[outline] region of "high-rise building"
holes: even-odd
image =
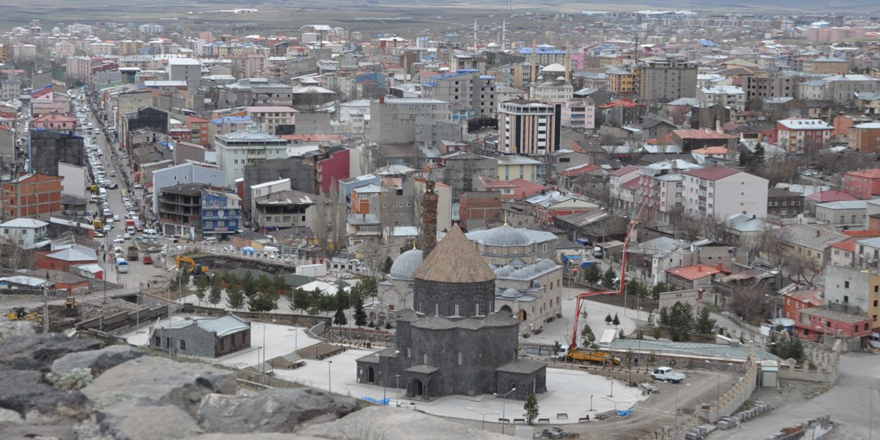
[[[201,80],[201,64],[198,60],[189,58],[172,58],[168,60],[167,71],[169,76],[169,80],[174,81],[183,81],[187,83],[187,87],[191,92],[195,90],[200,86]]]
[[[423,84],[423,97],[449,102],[452,120],[456,121],[478,117],[495,117],[497,106],[495,86],[495,77],[490,75],[481,75],[477,70],[459,70],[458,72],[444,75],[432,76]]]
[[[371,118],[370,127],[370,138],[372,142],[383,143],[403,143],[414,142],[416,137],[416,118],[424,118],[445,121],[450,120],[450,102],[427,98],[387,98],[383,97],[378,100],[371,102],[370,114]]]
[[[681,98],[692,98],[696,96],[697,73],[698,69],[696,63],[680,58],[668,58],[643,61],[636,69],[636,81],[639,99],[648,102],[667,102]]]
[[[269,159],[280,159],[287,158],[287,151],[288,141],[278,137],[260,131],[256,125],[251,125],[244,130],[224,135],[218,135],[215,139],[215,147],[217,151],[217,163],[226,174],[226,184],[231,186],[236,179],[244,177],[244,166]]]
[[[498,148],[499,152],[527,155],[541,155],[558,150],[560,144],[561,124],[561,104],[552,105],[534,101],[522,100],[514,100],[502,103],[499,107],[499,139]]]

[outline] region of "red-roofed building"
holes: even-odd
[[[634,197],[634,193],[630,194],[624,194],[638,189],[640,170],[639,166],[629,165],[609,173],[609,184],[611,200],[618,208],[622,208],[627,211],[633,209]],[[632,182],[633,189],[628,190],[623,186]]]
[[[740,213],[766,219],[767,214],[768,186],[768,180],[736,169],[718,166],[683,171],[682,202],[685,214],[697,217],[708,217],[718,219],[725,219],[731,215]]]
[[[831,264],[835,266],[848,267],[852,267],[855,261],[857,241],[866,237],[854,237],[854,238],[831,244],[828,252]],[[864,231],[868,233],[872,231]]]
[[[190,142],[206,147],[210,145],[210,138],[208,130],[210,124],[209,120],[192,116],[187,116],[187,125],[190,132]]]
[[[805,204],[807,212],[814,215],[816,211],[816,205],[824,203],[840,201],[848,201],[859,200],[848,193],[838,190],[830,190],[811,194],[805,197]]]
[[[548,187],[520,178],[516,178],[508,182],[515,185],[514,194],[514,200],[522,200],[548,189]]]
[[[600,166],[593,164],[585,164],[569,168],[559,173],[559,186],[584,193],[594,192],[597,186],[601,187],[604,183],[604,171]]]
[[[712,282],[718,275],[724,273],[718,268],[702,264],[696,264],[689,266],[680,266],[667,269],[667,284],[674,290],[687,290],[711,287]]]
[[[793,290],[784,294],[783,307],[783,318],[797,319],[799,310],[825,305],[824,294],[824,289]]]
[[[880,194],[880,170],[879,168],[864,170],[846,172],[844,180],[844,191],[858,199],[867,200],[873,199]]]
[[[735,148],[738,137],[736,136],[707,129],[706,130],[692,129],[673,130],[673,141],[678,145],[686,152],[712,146],[721,146],[730,149]]]
[[[75,130],[77,122],[76,118],[71,117],[56,113],[48,113],[37,117],[34,121],[34,128],[41,128],[56,131],[71,131]]]

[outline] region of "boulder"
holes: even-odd
[[[352,398],[334,396],[326,392],[312,388],[294,389],[278,389],[267,390],[252,397],[213,394],[205,397],[198,412],[199,425],[208,432],[233,433],[267,432],[282,433],[291,433],[303,423],[312,420],[331,421],[357,410],[357,401]]]
[[[33,323],[25,321],[11,321],[9,322],[5,322],[0,325],[0,339],[23,336],[30,336],[36,334]]]
[[[157,357],[147,356],[129,361],[107,370],[81,391],[99,406],[105,407],[123,400],[146,399],[155,403],[161,402],[178,406],[195,416],[203,397],[212,393],[235,394],[237,390],[236,375],[232,372],[197,363],[180,363]]]
[[[125,362],[145,356],[145,352],[126,345],[114,345],[100,350],[70,353],[54,361],[51,368],[52,373],[59,377],[68,373],[77,368],[85,369],[90,368],[94,377],[109,369]]]
[[[47,372],[55,360],[69,353],[100,349],[100,343],[96,341],[72,338],[59,334],[39,334],[28,336],[22,336],[4,339],[0,339],[0,365],[17,370],[36,370]]]
[[[58,417],[65,418],[69,417],[77,419],[84,418],[89,408],[89,403],[84,395],[78,391],[64,392],[44,382],[42,373],[37,371],[5,370],[0,375],[0,408],[16,412],[23,417],[30,418],[38,415],[44,418],[52,419]]]
[[[469,440],[504,440],[510,437],[471,428],[457,422],[408,410],[383,407],[369,407],[353,413],[336,421],[309,426],[298,433],[303,436],[332,440],[399,438],[405,438],[409,440],[446,440],[452,438],[465,438]]]
[[[185,438],[202,432],[198,426],[188,413],[177,406],[165,404],[159,404],[146,400],[129,400],[95,412],[95,418],[100,428],[101,434],[117,440],[160,440]]]
[[[82,437],[78,437],[71,424],[36,425],[23,424],[17,425],[3,425],[0,429],[3,440],[75,440],[82,439]]]

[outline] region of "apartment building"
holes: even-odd
[[[274,135],[279,134],[277,128],[284,125],[291,126],[295,125],[295,117],[298,112],[296,109],[286,106],[252,106],[246,108],[247,114],[253,122],[259,124],[261,131]]]
[[[833,127],[823,120],[817,119],[802,119],[795,118],[791,119],[777,120],[778,146],[792,153],[814,153],[823,149],[828,145]]]
[[[522,100],[514,100],[499,104],[499,137],[498,148],[499,152],[527,155],[541,155],[558,150],[560,142],[561,130],[561,105],[550,105],[534,101]]]
[[[460,70],[454,73],[429,77],[422,85],[423,89],[423,97],[448,102],[452,121],[458,121],[478,117],[485,117],[494,118],[497,112],[497,104],[495,82],[495,77],[491,75],[481,75],[477,70]]]
[[[4,182],[2,186],[2,208],[3,218],[10,219],[21,217],[37,219],[47,221],[52,217],[60,216],[62,210],[61,197],[63,177],[43,174],[26,174],[14,179]]]
[[[380,143],[403,143],[414,142],[416,138],[416,118],[423,118],[431,120],[450,121],[451,106],[449,102],[428,98],[390,98],[382,97],[378,100],[372,101],[370,107],[370,138],[372,142]]]
[[[844,191],[848,194],[862,200],[870,200],[880,195],[880,168],[862,170],[845,172],[844,181]]]
[[[740,111],[745,110],[746,94],[742,88],[734,86],[715,86],[713,87],[702,87],[697,89],[697,98],[701,104],[719,105]]]
[[[743,86],[746,96],[745,98],[747,102],[755,98],[764,99],[771,98],[794,97],[794,82],[792,77],[773,75],[771,76],[745,76],[743,79]]]
[[[724,219],[733,214],[743,214],[763,218],[767,217],[768,180],[736,169],[718,166],[691,170],[683,172],[683,205],[685,213],[691,216]]]
[[[681,98],[692,98],[696,97],[697,71],[697,64],[682,58],[668,58],[664,59],[653,59],[642,62],[636,69],[636,83],[639,99],[644,102],[667,102]]]
[[[683,206],[683,184],[684,178],[680,172],[699,168],[701,166],[678,159],[673,159],[668,161],[659,162],[643,167],[639,170],[639,180],[636,198],[643,206],[653,211],[659,221],[666,223],[671,222],[671,212]]]
[[[261,131],[256,125],[250,125],[244,130],[223,135],[215,136],[215,146],[217,153],[217,163],[226,174],[226,185],[231,186],[236,179],[243,178],[245,165],[269,159],[280,159],[287,158],[287,151],[288,141]]]
[[[561,126],[578,130],[593,130],[595,127],[595,113],[596,107],[594,101],[589,98],[584,98],[580,99],[574,99],[566,101],[562,106],[561,116],[562,120]]]
[[[166,67],[168,75],[168,79],[172,81],[183,81],[187,84],[187,88],[191,93],[198,89],[200,85],[202,76],[202,68],[201,64],[198,60],[190,58],[170,58]]]
[[[850,146],[863,153],[875,153],[880,152],[880,122],[872,122],[868,123],[864,123],[853,126],[849,134],[850,142]]]

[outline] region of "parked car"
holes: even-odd
[[[143,264],[152,264],[153,262],[153,260],[150,254],[148,253],[144,253],[143,258]]]
[[[651,374],[652,379],[656,381],[664,381],[672,383],[679,383],[687,377],[683,374],[674,372],[672,368],[668,367],[659,367],[655,368]]]

